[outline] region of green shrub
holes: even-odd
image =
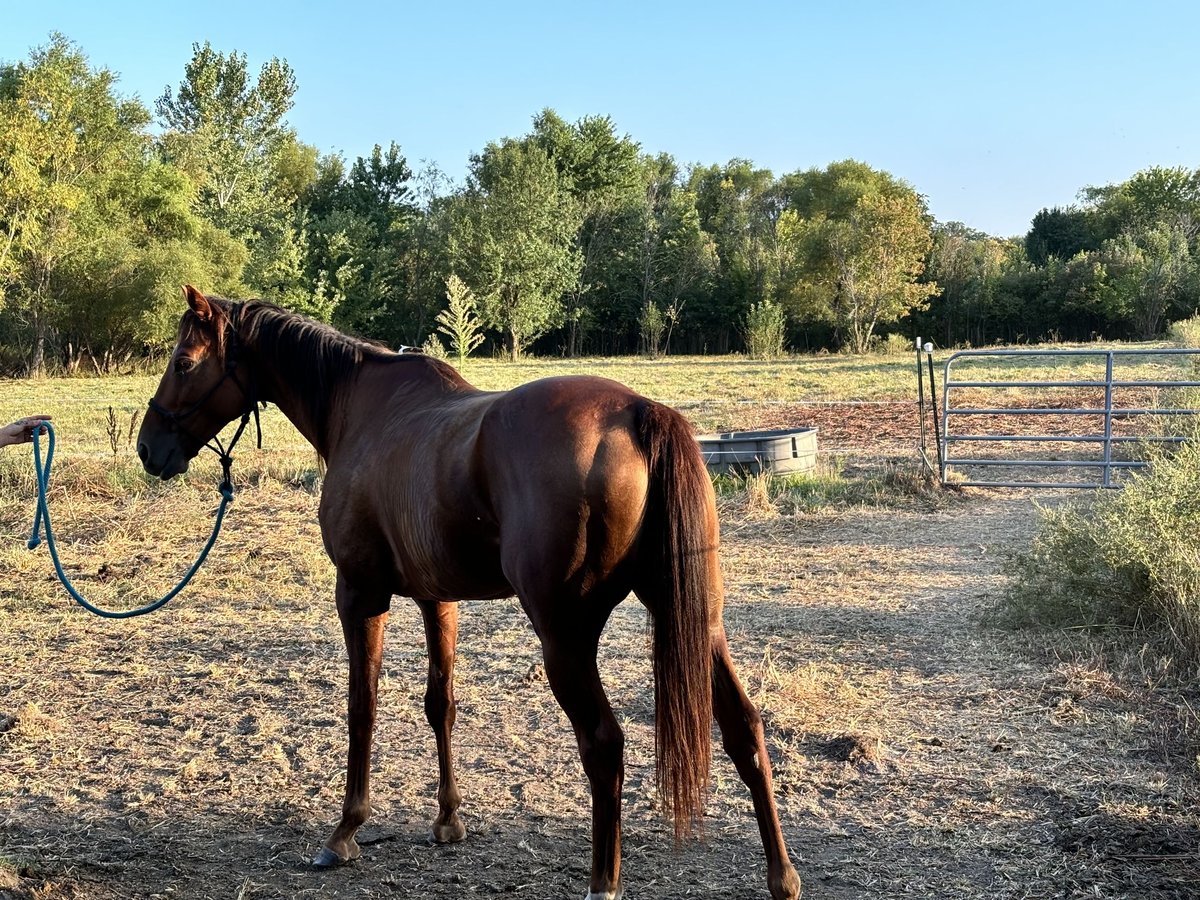
[[[449,354],[445,346],[436,334],[430,333],[419,349],[423,354],[442,360],[449,360]]]
[[[1200,313],[1188,318],[1172,323],[1169,329],[1169,337],[1172,342],[1181,347],[1188,348],[1200,348]]]
[[[447,291],[447,307],[437,314],[436,321],[438,325],[437,331],[450,339],[450,350],[457,358],[459,369],[463,367],[468,356],[484,342],[485,338],[482,332],[482,324],[478,316],[478,303],[472,291],[456,274],[451,273],[446,281]],[[436,350],[431,354],[444,359],[447,355],[439,338],[436,345],[443,350],[440,356]]]
[[[746,315],[744,326],[744,334],[747,352],[753,359],[773,359],[783,356],[786,331],[786,318],[782,307],[768,300],[752,304]]]
[[[1200,662],[1200,433],[1172,452],[1150,449],[1151,468],[1131,478],[1121,491],[1042,511],[1030,548],[1013,556],[1008,563],[1011,584],[997,612],[1010,622],[1092,627],[1122,626],[1158,631],[1173,651],[1192,663]]]
[[[915,345],[913,339],[898,333],[891,333],[877,342],[875,349],[882,355],[891,357],[892,356],[910,355],[915,353]]]
[[[663,337],[667,327],[667,321],[661,309],[654,302],[647,302],[639,315],[639,328],[643,352],[646,356],[657,357],[661,349]]]
[[[1095,627],[1135,625],[1139,620],[1139,612],[1149,585],[1135,567],[1123,565],[1111,556],[1102,521],[1107,517],[1109,497],[1089,506],[1084,502],[1040,509],[1037,529],[1028,549],[1012,554],[1006,567],[1011,581],[1000,610],[1001,617],[1010,624],[1037,624]]]

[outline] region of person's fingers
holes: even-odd
[[[8,437],[8,441],[23,442],[28,442],[32,440],[34,433],[44,433],[45,429],[41,427],[52,418],[47,415],[25,417],[14,422],[0,430]]]

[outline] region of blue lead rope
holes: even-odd
[[[27,545],[29,549],[35,549],[41,542],[43,532],[58,577],[72,598],[85,609],[98,616],[113,619],[124,619],[148,614],[162,607],[183,590],[202,565],[217,539],[228,504],[233,498],[233,489],[227,473],[220,485],[221,500],[211,535],[194,563],[175,587],[162,597],[146,605],[126,611],[109,611],[95,606],[85,599],[68,578],[60,561],[52,531],[47,496],[56,440],[53,426],[47,422],[41,426],[49,434],[45,463],[42,463],[38,429],[34,430],[32,437],[35,473],[37,480],[37,503],[32,533]]]

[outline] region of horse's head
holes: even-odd
[[[226,301],[206,297],[190,285],[183,290],[189,307],[181,319],[178,340],[139,431],[138,452],[146,471],[165,480],[187,470],[190,460],[231,421],[253,409],[253,397],[246,391],[249,384],[245,362],[239,359],[236,336],[231,320],[232,306]]]

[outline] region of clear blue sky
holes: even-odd
[[[649,152],[670,151],[681,163],[715,163],[742,156],[779,174],[851,157],[904,178],[927,196],[934,215],[999,235],[1023,234],[1040,207],[1071,203],[1082,186],[1117,182],[1150,165],[1200,166],[1200,2],[1022,1],[1004,2],[835,2],[626,2],[373,2],[349,0],[333,3],[207,0],[190,6],[138,0],[10,0],[0,17],[0,60],[15,62],[57,29],[78,43],[95,64],[120,73],[120,89],[151,104],[167,85],[178,85],[194,41],[247,53],[253,70],[273,55],[289,60],[300,86],[290,121],[303,141],[353,157],[396,139],[412,165],[429,158],[460,180],[470,153],[501,137],[525,133],[535,112],[549,105],[569,120],[606,113]]]

